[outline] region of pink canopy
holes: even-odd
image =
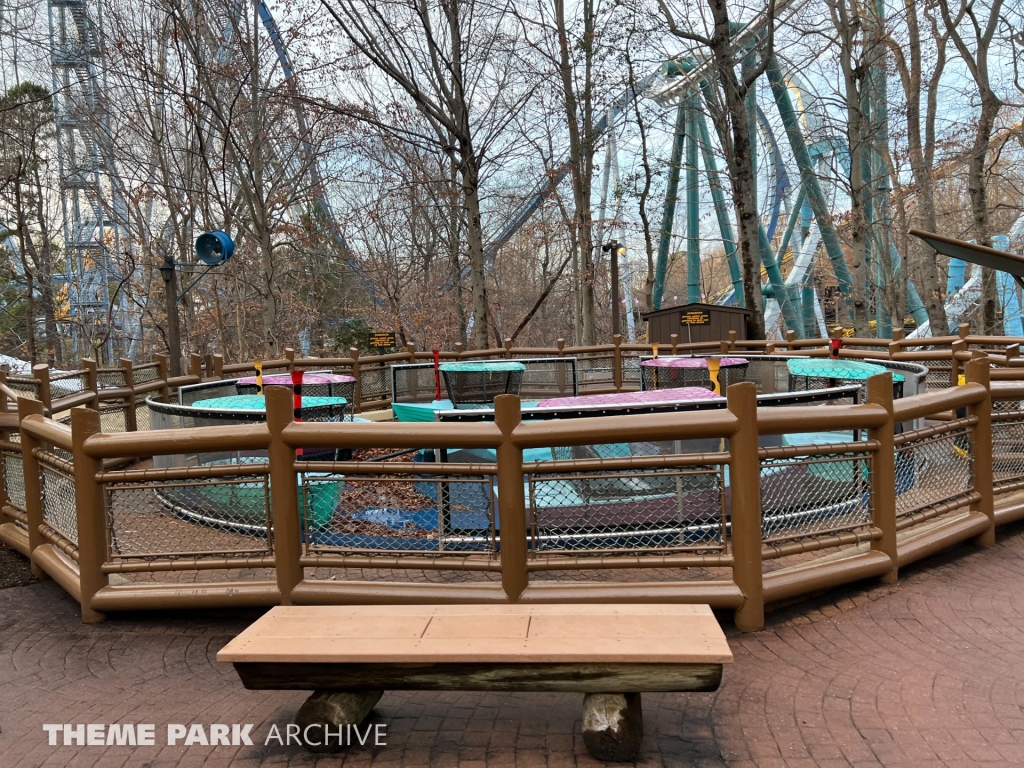
[[[702,387],[686,387],[670,389],[642,391],[554,398],[539,402],[536,407],[570,407],[657,403],[704,399],[713,399],[719,397],[712,391]]]
[[[679,357],[672,356],[650,359],[641,361],[641,367],[678,368],[707,368],[707,358],[701,357]],[[742,358],[723,357],[718,359],[721,367],[726,367],[747,365],[749,360]]]
[[[324,373],[305,373],[303,377],[303,384],[331,384],[356,382],[355,378],[347,375]],[[263,385],[292,385],[291,374],[270,374],[263,376]],[[240,378],[237,383],[241,385],[255,385],[257,381],[255,376]]]

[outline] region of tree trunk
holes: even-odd
[[[732,66],[719,66],[719,77],[722,82],[732,130],[732,160],[729,164],[737,222],[745,307],[754,310],[751,319],[751,332],[754,339],[765,339],[764,310],[760,269],[759,219],[757,211],[756,180],[753,169],[752,138],[745,102],[745,97]],[[716,36],[717,47],[713,51],[717,61],[728,60],[731,43],[728,35],[720,39]]]
[[[976,241],[980,245],[991,246],[991,237],[987,193],[986,165],[989,145],[1000,103],[988,89],[982,89],[982,106],[975,138],[972,148],[969,166],[968,186]],[[997,320],[998,302],[995,272],[988,268],[982,268],[982,285],[981,308],[983,331],[985,335],[995,335],[999,333]]]
[[[919,226],[925,231],[938,232],[935,209],[935,201],[931,159],[926,156],[925,146],[934,147],[934,136],[929,133],[929,128],[933,133],[937,107],[935,92],[945,61],[945,40],[936,38],[937,56],[929,82],[925,126],[921,124],[922,65],[920,32],[917,15],[919,11],[916,0],[904,0],[908,34],[909,68],[899,54],[896,58],[906,97],[907,111],[906,115],[908,154],[917,191],[916,197]],[[927,313],[932,334],[938,336],[948,333],[948,325],[943,287],[940,281],[936,259],[931,249],[924,242],[917,241],[914,247],[916,253],[915,264],[920,265],[921,283],[919,293]],[[910,266],[908,258],[903,271],[908,271]],[[926,140],[922,143],[922,127]]]
[[[475,158],[464,156],[462,167],[463,190],[467,227],[467,247],[470,265],[470,278],[474,318],[473,337],[474,346],[478,349],[487,349],[489,328],[485,276],[485,267],[479,193],[479,183],[478,170]]]

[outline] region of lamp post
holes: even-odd
[[[617,240],[613,240],[601,247],[602,249],[609,254],[611,269],[611,293],[612,315],[612,336],[620,335],[619,283],[619,266],[618,262],[619,256],[625,253],[626,249]]]
[[[164,261],[160,268],[160,272],[165,284],[165,296],[168,336],[168,348],[170,368],[170,376],[175,377],[181,376],[181,348],[177,299],[178,295],[176,273],[176,265],[172,256],[166,256]]]
[[[172,377],[181,376],[181,344],[177,306],[181,299],[212,269],[227,262],[234,253],[235,244],[228,234],[220,230],[215,230],[199,236],[195,243],[195,250],[198,261],[206,265],[207,269],[201,272],[179,295],[176,276],[176,264],[172,256],[166,256],[160,268],[161,275],[165,283],[165,295],[168,329],[168,343],[170,362],[170,373]]]

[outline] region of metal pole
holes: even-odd
[[[168,347],[170,370],[171,378],[181,376],[181,358],[182,354],[177,303],[177,290],[176,269],[174,263],[171,259],[166,259],[160,271],[165,282],[165,304],[167,317]]]
[[[740,267],[736,241],[726,202],[723,185],[715,157],[711,149],[710,138],[705,118],[702,112],[697,109],[695,117],[705,170],[708,176],[714,207],[720,230],[737,307],[744,307],[744,301],[742,279],[742,272]]]
[[[695,119],[697,93],[691,93],[686,100],[686,149],[685,153],[687,188],[687,301],[693,303],[701,302],[701,286],[699,236],[699,194],[697,162],[698,154]]]
[[[778,58],[772,57],[767,68],[770,83],[795,158],[801,175],[801,180],[811,208],[818,222],[821,235],[839,285],[841,293],[848,294],[852,292],[852,281],[837,234],[833,226],[825,197],[815,172],[800,125],[799,118],[793,106]]]
[[[686,101],[682,101],[678,109],[671,158],[669,167],[667,184],[652,293],[652,302],[654,310],[661,309],[672,232],[674,221],[684,141],[686,130]]]
[[[610,244],[609,252],[611,271],[611,297],[612,313],[611,324],[613,336],[620,334],[619,277],[619,244],[614,241]]]

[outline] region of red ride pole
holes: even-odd
[[[304,372],[302,369],[295,369],[291,371],[291,379],[293,386],[293,394],[294,422],[302,422],[302,384]],[[296,455],[301,457],[303,452],[302,448],[296,448]]]

